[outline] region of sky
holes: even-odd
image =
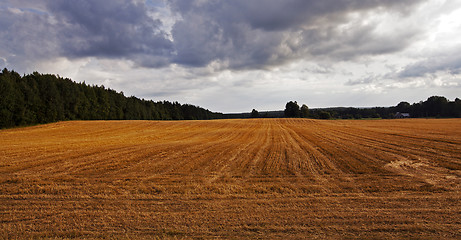
[[[22,74],[36,72],[52,74],[93,85],[103,85],[129,96],[158,101],[168,100],[197,105],[216,112],[248,112],[252,110],[283,110],[287,102],[292,100],[312,108],[346,106],[357,107],[394,106],[403,101],[414,103],[435,95],[444,96],[451,100],[461,96],[461,0],[283,0],[93,0],[0,0],[0,69],[7,68]]]

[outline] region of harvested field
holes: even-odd
[[[181,239],[186,238],[277,239],[296,238],[396,238],[461,239],[461,119],[433,119],[322,121],[297,119],[251,119],[247,120],[180,121],[74,121],[0,131],[0,238],[88,238],[156,239],[161,238]]]

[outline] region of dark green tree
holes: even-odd
[[[253,109],[250,116],[252,118],[259,118],[260,116],[259,112],[255,109]]]
[[[305,104],[304,103],[301,107],[300,112],[301,117],[304,118],[308,118],[309,116],[309,109],[307,105]]]
[[[411,107],[410,103],[406,102],[400,102],[396,107],[396,111],[398,112],[405,113],[409,113],[411,108]]]
[[[291,101],[286,104],[286,106],[284,112],[285,117],[290,118],[299,118],[300,116],[301,115],[299,106],[296,101]]]
[[[426,117],[447,117],[448,115],[448,101],[445,97],[437,96],[432,96],[427,99],[427,101],[423,102],[422,107],[426,113]]]
[[[161,120],[206,119],[221,118],[222,114],[214,113],[199,107],[187,104],[183,105],[177,102],[172,103],[167,101],[157,102],[131,97],[127,98],[123,94],[101,86],[90,86],[84,83],[76,83],[69,79],[65,79],[51,74],[41,74],[37,72],[23,77],[16,73],[5,68],[0,74],[0,128],[6,128],[10,127],[67,120],[114,120],[118,119]]]
[[[331,115],[330,112],[325,111],[321,111],[319,114],[319,118],[322,119],[331,119]]]
[[[5,67],[2,72],[0,79],[0,128],[3,128],[16,126],[18,116],[15,115],[20,111],[17,105],[18,100],[22,97],[16,84],[18,76],[17,73],[8,71]]]

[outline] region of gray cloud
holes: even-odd
[[[167,33],[161,30],[162,22],[149,16],[149,11],[151,11],[145,3],[138,1],[132,1],[116,0],[109,2],[101,0],[84,0],[68,1],[38,0],[30,4],[21,0],[17,2],[7,1],[7,7],[0,8],[0,24],[7,27],[0,30],[2,34],[0,40],[4,46],[4,50],[0,53],[16,65],[21,65],[24,60],[29,61],[28,65],[34,62],[55,57],[65,57],[69,59],[87,57],[95,57],[132,60],[138,65],[150,67],[157,67],[169,64],[173,48],[172,42],[168,38]]]
[[[298,59],[329,58],[335,60],[347,60],[366,55],[375,55],[395,52],[406,48],[419,33],[419,29],[382,34],[377,30],[379,22],[363,23],[373,11],[386,12],[396,12],[408,11],[421,0],[401,1],[394,0],[388,1],[364,0],[341,1],[331,0],[318,1],[314,0],[255,0],[251,1],[241,0],[230,1],[220,0],[209,1],[203,0],[170,0],[167,5],[175,15],[181,19],[174,24],[171,33],[165,32],[165,24],[159,19],[154,19],[151,13],[157,9],[150,6],[143,1],[116,0],[108,2],[103,0],[82,0],[68,1],[38,0],[31,3],[21,0],[16,1],[6,0],[6,5],[22,9],[23,13],[13,13],[9,8],[0,8],[2,15],[0,19],[2,26],[11,26],[2,32],[2,42],[7,44],[5,51],[9,62],[13,55],[37,59],[47,56],[59,56],[70,58],[95,57],[132,60],[137,65],[156,68],[174,63],[190,67],[202,67],[214,62],[221,68],[244,69],[264,68],[283,64]]]
[[[2,47],[0,49],[0,57],[4,58],[6,62],[16,67],[24,67],[28,65],[33,65],[36,60],[45,59],[56,56],[59,48],[56,43],[55,39],[57,38],[56,33],[50,23],[51,19],[49,15],[34,11],[34,9],[24,10],[5,8],[0,8],[0,25],[2,26],[0,29],[0,43]]]
[[[356,79],[351,79],[346,82],[345,85],[350,86],[358,85],[369,84],[373,83],[378,82],[383,79],[381,75],[377,75],[370,73],[369,74],[369,75],[362,78]]]
[[[434,74],[439,72],[443,72],[454,75],[461,74],[461,47],[456,50],[452,49],[444,54],[440,55],[432,56],[428,58],[406,66],[406,67],[396,74],[398,78],[404,78],[423,77],[427,75]]]
[[[117,0],[108,2],[103,0],[77,0],[75,1],[50,1],[48,7],[59,23],[58,29],[58,33],[61,37],[60,43],[64,55],[74,57],[83,57],[92,56],[112,58],[126,58],[132,60],[141,65],[146,66],[155,66],[167,64],[165,58],[168,58],[172,51],[172,42],[166,38],[166,33],[160,30],[163,23],[159,20],[155,20],[148,16],[148,11],[147,7],[144,3],[131,1]]]
[[[272,109],[282,102],[293,99],[319,106],[357,103],[362,106],[364,95],[371,99],[385,99],[393,101],[411,93],[415,100],[425,99],[430,94],[445,95],[452,98],[459,95],[461,64],[458,32],[460,1],[389,0],[385,1],[369,0],[148,0],[76,0],[72,1],[54,0],[0,0],[0,66],[27,73],[34,71],[49,72],[94,84],[100,84],[138,96],[161,100],[175,100],[213,107],[216,111],[245,110],[249,102],[260,104],[253,107]]]
[[[266,66],[279,65],[294,59],[322,57],[345,60],[365,55],[372,55],[390,53],[402,50],[410,44],[412,39],[420,33],[417,28],[410,31],[408,29],[386,35],[376,32],[377,24],[364,24],[360,19],[347,29],[341,29],[340,26],[353,20],[350,15],[354,13],[365,17],[369,11],[407,11],[420,1],[365,1],[322,1],[290,0],[286,1],[266,0],[243,1],[245,0],[227,1],[222,0],[210,1],[172,0],[170,6],[184,19],[175,24],[172,34],[174,39],[177,54],[173,61],[178,63],[193,66],[203,66],[215,61],[227,62],[230,68],[258,68]]]
[[[378,85],[386,82],[392,85],[392,83],[409,83],[414,80],[424,80],[428,86],[434,85],[441,85],[445,84],[448,87],[460,86],[459,77],[461,73],[461,45],[440,50],[437,52],[427,53],[423,60],[416,60],[415,62],[406,64],[399,70],[392,66],[387,66],[387,72],[378,74],[367,72],[366,76],[356,79],[350,79],[344,84],[348,86],[361,85],[368,85],[373,84]],[[455,77],[451,80],[449,75]],[[439,82],[434,82],[435,79]]]

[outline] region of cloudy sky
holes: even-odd
[[[34,71],[57,74],[77,81],[100,85],[144,99],[177,101],[197,105],[219,112],[235,112],[250,111],[254,108],[261,111],[283,109],[287,101],[294,100],[312,107],[353,106],[357,107],[378,106],[393,106],[402,101],[417,102],[433,95],[441,95],[453,100],[461,95],[461,0],[282,0],[71,0],[0,0],[0,67],[27,74]]]

